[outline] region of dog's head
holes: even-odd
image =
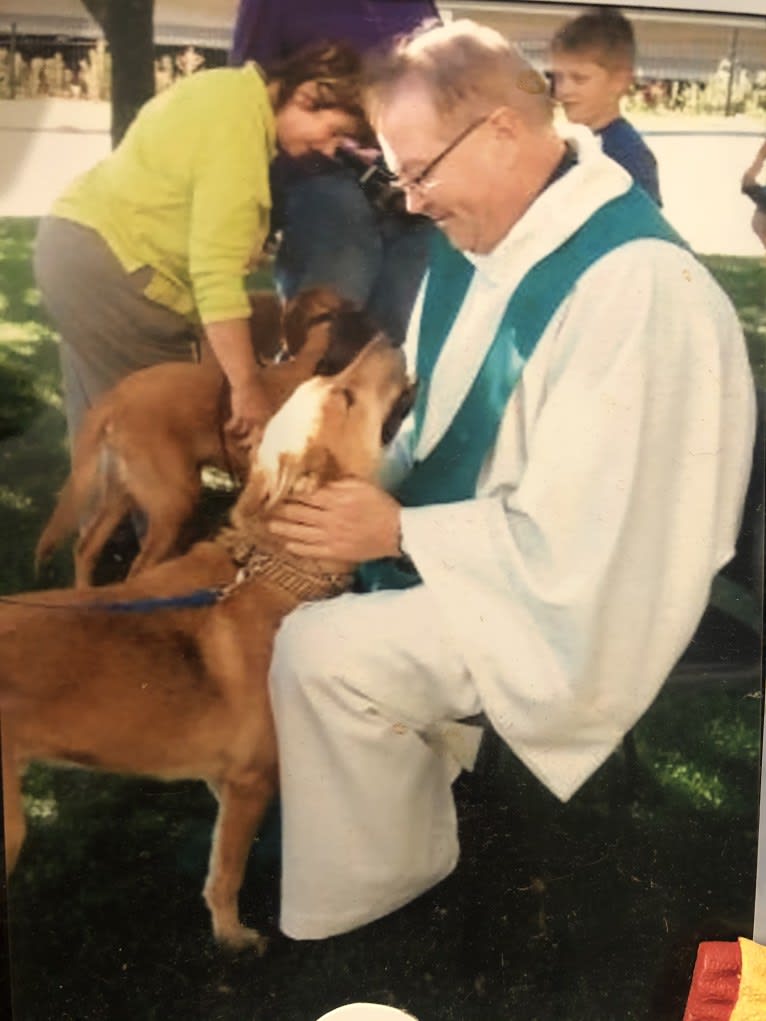
[[[367,313],[350,300],[343,298],[331,288],[318,286],[305,289],[288,302],[284,311],[282,329],[285,350],[288,356],[314,363],[314,373],[321,375],[332,375],[344,369],[376,334],[378,329]]]
[[[372,480],[377,472],[383,447],[391,438],[413,403],[415,388],[406,375],[404,355],[384,335],[380,334],[369,342],[346,368],[333,376],[315,376],[300,385],[267,425],[257,450],[253,450],[250,478],[232,514],[232,521],[236,525],[252,515],[271,511],[281,501],[292,496],[308,495],[326,483],[346,476]]]
[[[283,306],[274,291],[256,290],[249,293],[251,311],[249,321],[251,343],[259,363],[270,362],[282,357],[292,359],[298,356],[307,363],[316,364],[315,372],[329,376],[345,368],[379,330],[370,317],[351,300],[343,298],[331,287],[315,286],[302,290]]]
[[[282,336],[285,352],[290,357],[294,357],[304,346],[313,327],[328,323],[335,312],[345,301],[333,288],[321,286],[315,286],[301,290],[285,304],[282,319]]]

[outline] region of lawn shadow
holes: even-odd
[[[456,786],[463,852],[455,874],[407,907],[360,930],[335,939],[297,943],[277,933],[278,862],[276,845],[253,851],[242,893],[243,918],[273,938],[266,957],[232,956],[215,948],[201,896],[214,804],[201,783],[170,784],[35,767],[26,782],[32,823],[10,899],[15,984],[21,1019],[96,1021],[138,1017],[232,1021],[308,1021],[347,1000],[370,999],[407,1008],[425,1021],[478,1021],[522,1017],[546,1021],[678,1021],[700,931],[719,939],[743,932],[753,903],[757,805],[738,791],[744,777],[753,792],[757,782],[757,749],[740,738],[757,730],[759,704],[737,692],[718,692],[703,704],[695,692],[667,689],[638,727],[643,783],[626,796],[623,755],[615,754],[568,805],[562,805],[537,784],[504,746],[483,748],[476,775],[462,777]],[[661,762],[676,751],[687,771],[664,776]],[[741,746],[736,770],[728,770],[734,743]]]

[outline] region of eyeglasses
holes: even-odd
[[[427,180],[439,164],[464,140],[491,117],[490,113],[469,124],[416,175],[412,178],[407,178],[392,176],[391,184],[410,194],[415,194],[421,197],[429,190],[437,185],[439,180]]]

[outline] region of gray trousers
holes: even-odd
[[[175,312],[145,297],[142,291],[150,279],[151,268],[145,267],[128,274],[105,242],[96,231],[63,218],[47,217],[40,221],[34,255],[34,273],[46,308],[61,336],[60,356],[63,376],[65,411],[70,442],[78,431],[83,415],[98,397],[130,372],[166,361],[191,361],[197,358],[197,332],[190,322]]]

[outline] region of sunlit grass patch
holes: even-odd
[[[28,510],[32,506],[32,502],[28,495],[24,493],[14,489],[7,485],[0,485],[0,506],[16,510]]]
[[[0,322],[0,343],[27,344],[56,336],[53,330],[47,326],[34,319],[29,319],[24,321]]]
[[[715,770],[708,770],[685,758],[678,752],[665,752],[658,755],[655,765],[657,778],[661,788],[673,793],[677,799],[687,804],[690,809],[720,809],[728,796],[728,788],[726,783]]]
[[[712,745],[719,750],[733,754],[744,754],[752,761],[756,761],[760,752],[760,742],[758,730],[751,726],[750,712],[747,717],[739,714],[725,717],[721,716],[715,716],[708,722],[708,734]]]
[[[58,804],[55,798],[51,796],[36,797],[31,795],[23,797],[24,802],[25,812],[30,820],[42,822],[55,822],[59,816]]]
[[[731,299],[736,308],[747,341],[750,358],[756,380],[760,386],[766,386],[766,290],[766,260],[754,258],[710,255],[701,259]]]
[[[692,680],[686,685],[666,687],[636,728],[636,740],[640,759],[658,790],[662,792],[669,805],[680,811],[716,810],[719,818],[752,814],[754,781],[758,774],[760,754],[760,699],[752,694],[731,692],[724,689],[711,690],[708,685],[699,689]]]

